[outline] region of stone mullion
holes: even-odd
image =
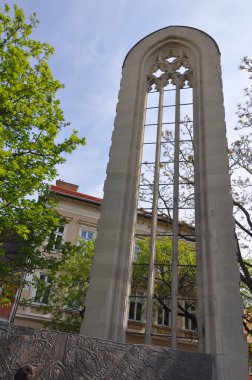
[[[145,344],[151,344],[152,326],[153,304],[154,291],[155,273],[156,240],[157,220],[158,200],[159,186],[160,164],[161,145],[162,131],[163,105],[163,98],[164,90],[161,84],[159,95],[158,118],[158,122],[156,142],[155,162],[154,181],[153,194],[152,215],[151,232],[150,245],[149,268],[148,278],[147,299],[146,325],[145,332]]]
[[[174,174],[173,197],[173,213],[172,252],[172,294],[171,333],[171,346],[173,349],[177,349],[177,326],[178,304],[178,235],[179,211],[178,207],[179,197],[179,147],[180,125],[180,89],[177,82],[176,88],[175,117],[175,135],[174,158]]]

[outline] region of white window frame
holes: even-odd
[[[84,225],[80,227],[79,234],[79,238],[83,241],[89,241],[95,239],[96,235],[96,230],[91,228]],[[82,236],[82,232],[84,232],[88,234],[92,234],[92,238],[91,236],[87,238],[83,238]]]
[[[50,286],[51,282],[51,281],[46,273],[41,272],[40,274],[39,272],[39,279],[42,280],[42,276],[44,277],[43,281],[46,283],[46,287],[45,290],[39,299],[40,300],[35,300],[36,298],[37,292],[37,288],[34,287],[33,292],[32,299],[33,297],[33,303],[35,304],[44,305],[48,305],[48,303],[47,302],[43,302],[44,296],[45,298],[45,293],[47,292],[47,288]]]
[[[166,310],[157,300],[157,303],[156,308],[157,306],[156,317],[157,325],[161,326],[165,326],[169,327],[171,324],[171,310],[170,312],[167,308]],[[163,299],[164,304],[170,308],[171,308],[171,303],[170,299]],[[168,323],[165,323],[167,318],[168,318]],[[160,319],[160,315],[161,317],[161,322]],[[168,315],[165,314],[168,313]]]
[[[54,231],[53,233],[55,241],[56,244],[56,240],[60,237],[61,238],[60,243],[60,244],[64,243],[65,239],[63,238],[65,238],[66,230],[66,225],[64,224],[60,225],[58,225]],[[53,252],[59,252],[59,249],[55,247],[55,243],[51,250]],[[60,231],[61,228],[63,228],[63,231]]]
[[[143,308],[145,301],[142,295],[138,293],[131,295],[129,299],[129,320],[133,321],[142,322],[143,320]],[[132,304],[133,306],[133,315],[131,318]],[[140,307],[140,318],[138,317],[139,309]]]
[[[140,248],[136,242],[134,244],[134,255],[133,260],[135,263],[138,259],[139,254],[141,250],[140,249]]]
[[[193,326],[193,323],[191,319],[185,316],[184,319],[184,329],[187,331],[194,331],[196,332],[197,330],[196,326]],[[187,308],[187,303],[185,300],[184,304],[184,308],[189,312],[196,315],[196,307],[188,306]]]

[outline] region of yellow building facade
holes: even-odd
[[[68,221],[64,226],[60,226],[55,230],[56,240],[59,241],[77,243],[78,239],[88,240],[95,239],[97,234],[97,230],[101,209],[102,199],[85,194],[78,191],[78,186],[59,180],[55,184],[50,186],[50,197],[57,201],[56,210]],[[36,289],[33,287],[23,289],[20,298],[27,300],[32,299],[37,301],[33,301],[27,306],[19,305],[15,313],[14,324],[19,325],[40,328],[44,328],[44,322],[50,319],[52,315],[43,313],[43,304],[46,303],[46,294],[38,299],[36,299]],[[127,342],[130,343],[140,344],[144,343],[146,302],[144,293],[133,292],[130,298],[129,315],[127,334]],[[170,314],[168,310],[157,308],[154,310],[153,323],[153,337],[152,341],[154,345],[168,347],[170,346]],[[197,336],[196,329],[190,319],[183,317],[178,317],[179,333],[179,348],[188,351],[197,351]],[[146,236],[150,231],[150,215],[143,210],[139,210],[138,213],[136,229],[136,236]],[[167,222],[160,217],[158,224],[159,232],[167,231]],[[46,273],[38,270],[36,274],[44,281],[49,283]],[[138,248],[136,244],[135,249],[135,254],[137,257]]]

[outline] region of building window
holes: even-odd
[[[188,316],[185,316],[184,321],[185,322],[184,325],[186,330],[190,330],[195,331],[197,330],[197,327],[195,321]],[[196,311],[194,303],[185,302],[185,310],[187,311],[194,316],[195,316]]]
[[[80,236],[81,240],[85,241],[94,239],[95,235],[95,232],[94,231],[90,231],[85,228],[86,227],[82,227],[80,231]]]
[[[143,303],[143,297],[138,295],[132,295],[131,297],[130,295],[130,300],[129,315],[129,319],[132,320],[138,321],[142,321]]]
[[[39,279],[38,284],[36,291],[35,297],[34,298],[34,302],[44,304],[48,304],[50,290],[51,280],[46,274],[42,274],[41,272]]]
[[[48,251],[59,251],[62,243],[63,243],[63,238],[65,225],[59,225],[54,232],[50,235],[47,247],[48,247]]]
[[[134,245],[134,256],[133,260],[135,263],[138,259],[139,253],[140,253],[140,249],[138,245],[137,244],[136,242]]]
[[[169,326],[170,324],[170,301],[166,299],[163,299],[162,302],[164,304],[159,304],[157,307],[157,323],[158,325]]]

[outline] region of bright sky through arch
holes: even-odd
[[[55,47],[55,54],[50,63],[54,76],[66,85],[65,89],[59,93],[66,120],[71,122],[72,127],[87,138],[87,144],[69,156],[67,162],[59,168],[59,177],[63,180],[79,184],[79,190],[94,196],[102,196],[103,183],[106,175],[106,168],[121,76],[121,67],[126,54],[139,40],[158,29],[171,25],[191,26],[206,32],[215,39],[220,48],[222,68],[227,128],[229,136],[236,123],[236,106],[243,98],[242,90],[247,84],[246,74],[237,70],[241,58],[246,55],[252,57],[252,41],[251,26],[252,4],[251,0],[244,0],[240,2],[233,0],[214,0],[207,2],[196,0],[178,2],[174,0],[98,0],[94,2],[90,0],[10,0],[9,5],[15,4],[24,9],[26,15],[36,12],[40,23],[33,36],[38,40],[47,42]]]

